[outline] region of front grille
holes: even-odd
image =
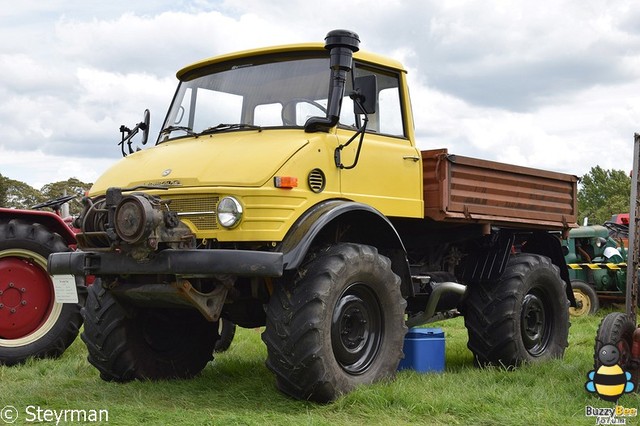
[[[180,219],[189,221],[199,230],[214,230],[218,228],[217,224],[216,211],[219,198],[208,196],[206,197],[188,197],[164,198],[165,201],[170,201],[169,206],[169,210],[177,212]]]

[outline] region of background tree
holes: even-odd
[[[81,181],[76,178],[71,178],[65,181],[61,181],[44,185],[41,189],[41,192],[45,200],[52,200],[65,195],[83,194],[93,185],[90,183],[86,183]],[[82,208],[78,198],[69,202],[70,214],[75,215],[79,214]]]
[[[0,206],[5,206],[7,202],[7,182],[6,184],[7,179],[0,174]]]
[[[591,168],[589,172],[581,177],[578,195],[578,213],[579,223],[582,224],[585,217],[589,217],[589,225],[601,224],[610,219],[613,214],[624,213],[629,212],[630,202],[631,180],[629,173],[621,170],[604,170],[599,165]]]
[[[2,186],[4,187],[5,197],[2,207],[25,209],[29,209],[34,205],[44,201],[44,198],[38,190],[23,182],[6,178],[2,178]]]
[[[0,174],[0,207],[16,208],[23,209],[30,209],[35,205],[42,202],[52,200],[67,195],[82,194],[92,186],[92,184],[83,182],[75,178],[71,178],[65,181],[56,182],[44,185],[40,191],[23,182],[6,178]],[[69,202],[69,214],[74,215],[79,214],[82,208],[79,199]]]

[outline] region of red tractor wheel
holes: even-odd
[[[24,339],[28,341],[37,340],[39,334],[45,333],[50,326],[59,317],[61,306],[54,303],[54,294],[52,282],[46,271],[46,260],[36,253],[18,249],[0,251],[0,306],[0,337],[15,346],[21,344]]]
[[[76,303],[56,303],[52,278],[47,272],[47,258],[50,253],[70,250],[61,237],[51,232],[39,224],[26,223],[18,220],[0,224],[0,364],[11,365],[22,362],[28,358],[56,357],[62,354],[75,338],[82,321],[80,314],[80,305]]]

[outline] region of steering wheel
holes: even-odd
[[[283,104],[281,115],[283,125],[288,126],[297,126],[298,124],[295,120],[295,109],[293,114],[289,113],[289,110],[294,109],[297,104],[304,103],[310,104],[318,109],[326,115],[327,109],[322,105],[317,102],[310,99],[304,98],[292,98]],[[294,117],[293,121],[289,118]]]
[[[77,195],[67,195],[69,196],[64,196],[51,200],[40,203],[33,206],[32,205],[32,209],[52,208],[54,211],[58,211],[63,204],[77,197]]]

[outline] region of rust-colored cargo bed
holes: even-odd
[[[495,225],[515,227],[531,227],[558,230],[576,226],[577,212],[577,203],[576,194],[577,180],[576,176],[466,157],[449,154],[446,149],[422,151],[424,188],[425,216],[438,221],[473,221]]]

